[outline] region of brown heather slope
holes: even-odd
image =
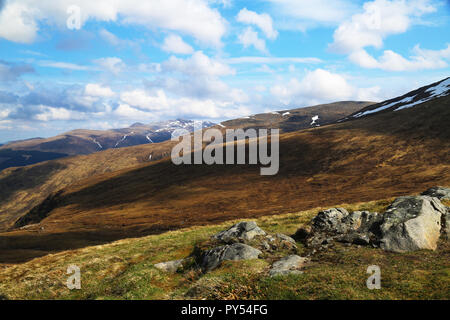
[[[55,198],[50,207],[43,206],[34,211],[33,215],[48,216],[37,225],[25,229],[0,234],[0,262],[21,261],[53,251],[76,248],[126,237],[135,237],[188,226],[210,224],[225,220],[291,212],[345,203],[362,202],[420,192],[433,185],[450,185],[450,128],[447,123],[450,118],[450,97],[443,97],[405,110],[379,114],[357,120],[302,131],[283,134],[280,138],[280,172],[274,176],[259,176],[259,166],[190,165],[174,166],[168,158],[135,168],[96,176],[71,185]]]
[[[173,145],[170,141],[162,143],[135,146],[122,149],[107,150],[94,153],[88,156],[77,156],[45,162],[20,168],[11,168],[0,171],[0,232],[8,229],[21,217],[49,196],[77,181],[100,174],[111,172],[141,165],[149,162],[149,155],[152,155],[152,162],[170,154]],[[227,129],[237,125],[241,128],[256,128],[261,127],[286,128],[290,130],[310,127],[311,115],[320,115],[320,123],[336,120],[348,115],[371,103],[347,101],[298,109],[290,110],[290,115],[283,115],[270,113],[256,115],[249,119],[239,119],[227,121]],[[95,137],[105,148],[112,145],[106,140],[114,141],[131,130],[141,135],[147,133],[150,127],[136,125],[120,130],[97,131],[93,130],[75,130],[62,135],[46,139],[32,139],[9,144],[7,148],[30,149],[37,149],[51,147],[70,152],[95,152],[98,146],[91,140]],[[224,130],[220,125],[215,127]]]
[[[152,155],[151,162],[170,155],[172,142],[168,141],[163,143],[142,145],[133,147],[107,150],[89,155],[69,157],[40,163],[24,167],[6,169],[0,172],[0,232],[5,230],[12,226],[15,221],[52,194],[74,182],[100,174],[111,172],[141,165],[150,162],[149,156]]]

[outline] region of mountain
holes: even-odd
[[[178,129],[185,129],[192,132],[194,128],[194,121],[178,119],[161,122],[157,122],[146,125],[140,123],[136,123],[127,128],[107,130],[87,130],[83,129],[75,130],[50,138],[36,138],[11,142],[0,147],[0,170],[10,167],[24,166],[71,155],[83,155],[113,148],[119,148],[152,143],[157,143],[171,139],[171,133]],[[207,127],[215,125],[213,122],[203,122],[203,127]]]
[[[261,176],[258,165],[187,165],[175,166],[169,159],[172,141],[134,147],[108,150],[90,155],[56,160],[22,168],[9,168],[0,174],[0,187],[7,192],[0,195],[1,206],[0,223],[8,231],[0,234],[0,261],[22,260],[56,251],[102,243],[116,239],[142,236],[190,226],[210,224],[232,219],[241,219],[280,214],[339,204],[370,201],[419,192],[435,185],[450,185],[450,128],[447,123],[450,116],[450,96],[439,96],[411,107],[396,111],[390,110],[374,113],[370,116],[353,117],[339,123],[280,134],[280,170],[276,176]],[[149,161],[149,156],[152,152],[156,157]],[[388,101],[401,101],[401,97]]]
[[[120,170],[157,161],[170,155],[170,151],[174,144],[170,141],[159,143],[151,143],[125,148],[114,148],[82,156],[74,156],[46,162],[21,168],[9,168],[0,173],[0,187],[7,191],[0,194],[0,230],[4,230],[12,226],[16,220],[41,202],[47,197],[61,189],[80,180],[97,175]],[[292,113],[294,117],[300,113],[313,117],[318,114],[327,119],[338,119],[348,115],[367,104],[363,102],[342,102],[333,104],[310,107],[303,111],[299,109],[284,112]],[[154,131],[163,132],[184,126],[189,130],[193,130],[190,122],[178,120],[155,123],[151,126]],[[255,120],[244,119],[224,122],[229,129],[233,125],[237,125],[246,128],[261,126],[261,121],[255,126]],[[283,121],[289,122],[290,116],[281,116],[270,113],[266,115],[266,119],[273,119],[272,123],[274,127],[278,125],[283,125]],[[139,132],[140,128],[144,126],[140,123],[134,123],[129,131]],[[305,120],[301,126],[311,127],[309,119]],[[225,130],[225,126],[221,124],[214,127]],[[260,120],[265,114],[253,117]],[[121,131],[120,136],[125,135],[126,131]],[[330,116],[324,115],[325,111],[330,113]],[[90,146],[95,145],[88,141]],[[266,126],[271,125],[266,121]],[[207,122],[204,126],[210,125]]]
[[[281,132],[289,132],[321,126],[328,124],[347,116],[368,106],[375,104],[374,102],[341,101],[333,103],[301,108],[258,114],[250,116],[222,122],[220,126],[228,128],[279,128]]]
[[[398,111],[413,107],[422,103],[450,95],[450,77],[445,79],[423,87],[405,94],[399,97],[385,101],[381,103],[370,105],[344,119],[345,120],[353,119],[375,114],[382,112]]]

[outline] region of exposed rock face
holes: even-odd
[[[223,261],[228,260],[244,260],[257,259],[262,253],[261,251],[245,244],[239,243],[233,243],[235,244],[217,247],[208,251],[204,252],[202,259],[201,267],[205,272],[210,271],[214,269],[220,265]]]
[[[423,192],[422,195],[430,196],[431,197],[435,197],[441,200],[450,200],[450,188],[441,187],[439,186],[435,186],[437,187],[433,187]]]
[[[247,241],[252,240],[255,236],[260,235],[267,235],[264,231],[258,227],[256,223],[252,221],[248,222],[240,222],[234,225],[227,230],[220,232],[212,237],[212,239],[220,241],[224,243],[228,243],[229,244],[243,241]]]
[[[345,242],[364,245],[371,244],[375,245],[377,242],[377,236],[380,233],[379,228],[381,217],[378,213],[371,213],[367,211],[357,211],[350,213],[346,210],[342,208],[332,208],[320,212],[312,221],[311,226],[298,229],[294,236],[295,239],[303,242],[309,247],[319,249],[325,248],[334,241]]]
[[[435,250],[440,235],[441,225],[441,216],[446,215],[447,211],[437,198],[433,198],[428,196],[407,196],[397,198],[390,206],[384,214],[382,223],[380,228],[382,233],[380,243],[381,248],[390,251],[400,252],[417,250],[422,249],[428,249]]]
[[[159,263],[154,265],[156,268],[160,270],[165,272],[174,273],[182,266],[185,259],[179,259],[181,260],[177,260]]]
[[[278,261],[274,263],[270,271],[269,270],[269,275],[273,277],[274,276],[290,274],[299,274],[304,273],[298,269],[302,268],[309,260],[306,258],[304,258],[297,255],[291,255],[286,257],[285,257]]]

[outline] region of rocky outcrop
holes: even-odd
[[[213,239],[221,242],[230,244],[233,243],[252,240],[255,236],[262,235],[267,235],[264,231],[258,227],[256,223],[252,221],[248,222],[240,222],[234,225],[228,229],[218,233],[212,237]]]
[[[309,260],[309,259],[301,257],[297,255],[292,255],[285,257],[278,261],[273,264],[271,269],[268,274],[273,277],[274,276],[284,275],[291,274],[299,274],[304,273],[300,270]]]
[[[429,196],[431,197],[435,197],[441,200],[450,200],[450,188],[441,187],[439,186],[435,186],[437,187],[433,187],[423,192],[421,195]]]
[[[312,254],[317,250],[325,249],[335,241],[363,245],[371,245],[375,247],[380,247],[385,250],[399,252],[427,249],[435,250],[441,233],[448,237],[450,233],[450,217],[449,209],[443,205],[437,197],[423,196],[406,196],[397,198],[388,208],[384,214],[373,213],[366,211],[355,211],[351,213],[342,208],[333,208],[319,212],[316,217],[312,219],[311,224],[297,230],[293,237],[298,241],[305,243],[306,247],[312,248]],[[440,188],[433,191],[442,193]]]
[[[239,243],[235,243],[233,244],[214,248],[205,252],[202,256],[202,260],[201,267],[204,272],[210,271],[218,267],[223,261],[228,260],[236,261],[240,260],[244,260],[257,259],[262,253],[261,251],[245,244]]]
[[[342,208],[331,208],[331,209],[320,211],[312,221],[310,226],[305,227],[298,229],[294,236],[296,240],[304,242],[308,248],[323,249],[335,241],[343,242],[366,245],[371,244],[376,245],[377,241],[377,235],[379,235],[379,228],[381,217],[378,213],[373,213],[366,211],[357,211],[350,213],[346,210]]]
[[[438,199],[427,196],[407,196],[397,198],[390,206],[384,214],[382,223],[380,228],[382,233],[380,243],[381,248],[390,251],[402,252],[423,249],[428,249],[435,250],[437,246],[437,242],[440,236],[441,224],[441,217],[447,215],[447,210]]]

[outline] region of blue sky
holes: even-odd
[[[164,119],[185,118],[218,121],[258,113],[344,100],[381,101],[421,86],[450,76],[450,3],[442,0],[386,0],[364,1],[330,0],[273,0],[251,1],[225,0],[97,0],[0,0],[0,142],[39,136],[46,137],[77,128],[104,129],[128,126],[137,121],[147,123]]]

